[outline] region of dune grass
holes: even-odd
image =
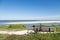
[[[8,30],[6,31],[15,30],[23,30],[28,29],[25,25],[19,24],[11,24],[13,25],[4,26],[0,26],[0,30]]]
[[[52,34],[51,33],[47,33],[47,34],[39,34],[39,33],[38,34],[30,34],[30,35],[7,35],[7,34],[0,34],[0,40],[60,40],[60,33],[52,33]],[[0,26],[0,30],[11,30],[12,31],[12,30],[24,30],[29,28],[26,28],[26,26],[25,25],[19,24],[17,25],[16,23],[15,25],[9,25],[9,26]],[[54,26],[56,28],[56,32],[60,32],[60,26]],[[50,27],[53,27],[53,26],[50,26]],[[47,27],[49,27],[48,25]],[[46,27],[46,26],[45,26]]]
[[[13,25],[4,26],[0,26],[0,30],[8,30],[6,31],[15,30],[16,31],[17,30],[21,30],[30,29],[28,28],[27,27],[27,26],[23,24],[11,24]],[[60,26],[41,26],[44,27],[52,27],[56,28],[56,32],[60,32]],[[39,25],[35,27],[41,27]]]
[[[24,35],[5,35],[7,36],[3,35],[0,35],[0,39],[3,40],[60,40],[60,33],[52,33],[54,34],[48,33],[50,34],[36,34]]]

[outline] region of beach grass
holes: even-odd
[[[37,33],[39,34],[35,34],[25,35],[9,35],[5,34],[7,35],[3,35],[1,34],[0,36],[1,40],[60,40],[60,33],[54,33],[50,34],[52,33],[45,34],[41,34]]]
[[[12,35],[4,34],[0,34],[0,40],[60,40],[60,31],[60,26],[49,26],[51,27],[55,27],[56,28],[56,32],[59,32],[59,33],[53,33],[41,34],[40,33],[27,35]],[[11,24],[13,25],[4,26],[0,26],[0,30],[5,30],[10,31],[15,30],[13,31],[18,30],[22,30],[29,29],[25,27],[27,26],[20,24]],[[48,25],[47,27],[49,27]],[[46,27],[46,26],[45,25],[45,27]]]
[[[15,30],[23,30],[28,29],[25,25],[19,24],[11,24],[13,25],[4,26],[0,26],[0,30],[7,30],[8,31],[13,30],[17,31]]]
[[[8,31],[13,30],[17,31],[18,30],[26,30],[30,28],[27,28],[27,26],[23,24],[12,24],[10,25],[4,26],[0,26],[0,30],[7,30]],[[52,27],[56,28],[56,32],[60,32],[60,26],[41,26],[44,27]],[[40,27],[39,25],[38,27]],[[36,25],[36,27],[37,27],[37,26]]]

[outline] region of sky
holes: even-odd
[[[0,20],[60,20],[60,0],[0,0]]]

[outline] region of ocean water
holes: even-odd
[[[40,21],[38,20],[0,20],[0,26],[5,26],[9,24],[5,24],[3,23],[14,22],[29,22],[36,21]],[[26,26],[30,28],[31,27],[33,27],[31,26],[36,24],[25,24]]]
[[[40,21],[38,20],[0,20],[0,23],[11,22],[27,22],[36,21]]]
[[[0,20],[0,26],[5,26],[9,24],[5,24],[3,23],[14,22],[28,22],[37,21],[41,21],[39,20]],[[43,23],[41,24],[44,25],[52,25],[52,24],[56,25],[60,25],[60,23],[45,23],[47,24]],[[35,23],[37,24],[26,24],[27,27],[32,27],[34,25],[40,25],[40,23]]]

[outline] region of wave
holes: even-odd
[[[8,22],[0,23],[1,24],[29,24],[40,23],[60,23],[60,21],[30,21],[26,22]]]

